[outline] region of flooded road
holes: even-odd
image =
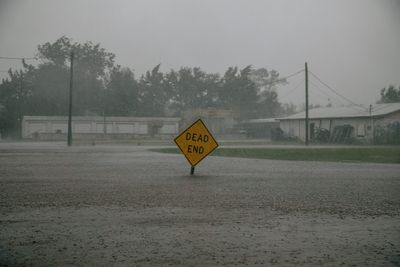
[[[203,266],[328,265],[390,265],[400,265],[400,164],[382,164],[285,161],[214,157],[205,158],[198,166],[194,176],[189,175],[190,167],[183,156],[150,152],[143,146],[82,146],[67,148],[61,143],[48,143],[14,144],[0,143],[0,264],[44,266],[53,265]]]

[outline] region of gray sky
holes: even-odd
[[[0,56],[19,57],[32,57],[36,52],[37,46],[65,35],[79,42],[91,41],[116,54],[116,63],[134,69],[137,76],[161,62],[163,71],[184,66],[199,66],[205,71],[222,73],[230,66],[244,67],[250,64],[257,68],[277,69],[283,77],[304,68],[304,61],[308,62],[310,70],[339,93],[358,103],[365,104],[375,103],[379,96],[379,90],[389,84],[400,85],[400,0],[277,0],[273,1],[241,0],[145,0],[141,1],[49,0],[0,0]],[[277,88],[282,102],[304,103],[303,75],[298,75],[289,80],[290,84]],[[333,104],[346,103],[311,77],[310,91],[311,103],[326,104],[329,95]],[[0,60],[0,77],[5,77],[7,68],[22,66],[19,61]]]

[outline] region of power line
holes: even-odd
[[[317,79],[319,82],[325,86],[334,93],[348,102],[356,106],[365,110],[365,107],[362,106],[354,102],[348,98],[342,95],[335,90],[324,82],[316,75],[313,72],[309,71],[313,77]]]
[[[331,96],[329,95],[324,91],[316,85],[315,84],[311,82],[311,84],[314,89],[318,89],[318,91],[322,92],[322,93],[330,98],[330,100],[331,100],[338,104],[342,105],[346,105],[346,103],[344,102],[336,96],[333,98],[334,95]],[[360,109],[357,108],[364,108],[363,109],[363,111],[366,111],[366,108],[360,105],[361,106],[354,107],[353,105],[349,106],[347,104],[347,107],[352,109],[358,112],[360,112]]]
[[[382,103],[387,105],[385,105],[379,108],[375,108],[375,110],[373,105],[372,107],[372,111],[374,112],[384,109],[388,107],[387,104],[390,104],[392,103],[384,103]]]
[[[274,84],[279,83],[285,80],[295,76],[299,74],[305,70],[303,69],[300,70],[296,72],[281,78],[278,78],[277,80],[270,83],[272,85],[276,85]]]
[[[274,82],[273,83],[283,82],[281,81],[288,79],[297,75],[303,72],[305,70],[303,69],[302,69],[298,71],[289,75],[285,76],[281,78],[280,78]]]
[[[281,100],[285,98],[291,94],[302,84],[304,84],[304,77],[294,88],[290,90],[284,95],[280,97],[278,96]]]
[[[322,100],[325,100],[326,101],[328,97],[329,102],[331,100],[330,96],[328,96],[324,94],[322,94],[318,91],[316,91],[312,90],[312,94],[310,94],[311,97],[315,97],[314,96]],[[315,90],[315,87],[311,87],[314,88]]]
[[[0,59],[11,60],[38,60],[38,58],[36,57],[4,57],[0,56]]]
[[[319,87],[320,86],[317,86],[314,82],[310,81],[310,83],[312,87],[312,88],[316,89],[320,92],[322,93],[330,99],[331,99],[337,103],[342,105],[346,103],[342,102],[343,100],[335,95],[330,95]]]
[[[339,105],[337,106],[343,105],[343,102],[342,102],[335,98],[333,98],[330,96],[326,94],[322,93],[320,93],[324,91],[314,90],[317,88],[313,87],[310,87],[311,91],[311,95],[310,93],[311,98],[315,97],[319,99],[324,101],[328,100],[328,104],[332,104],[333,103],[335,105]],[[355,109],[358,111],[359,111],[359,109]]]
[[[300,70],[292,74],[286,76],[280,79],[288,79],[301,73],[305,70],[303,69]]]

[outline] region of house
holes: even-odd
[[[265,119],[254,119],[242,121],[239,125],[240,130],[244,132],[248,138],[260,138],[273,139],[274,135],[276,135],[276,132],[279,127],[279,120],[272,118],[267,118]]]
[[[177,134],[179,130],[180,118],[166,117],[112,117],[90,116],[72,116],[72,132],[75,138],[82,139],[92,139],[97,137],[132,138],[139,136],[152,136],[156,135],[160,137],[172,136]],[[66,138],[68,127],[68,117],[64,116],[24,116],[22,123],[22,137],[26,139],[57,140],[62,140]]]
[[[327,133],[330,141],[340,141],[340,136],[363,142],[371,142],[383,133],[388,129],[395,129],[396,132],[400,126],[400,103],[391,103],[389,104],[377,104],[370,107],[355,106],[337,107],[331,107],[317,108],[309,110],[309,136],[310,140],[315,140],[318,133],[323,132]],[[305,142],[305,111],[286,117],[280,119],[280,127],[286,136],[291,137],[295,137]]]
[[[199,118],[203,120],[207,127],[212,133],[212,134],[217,136],[226,135],[230,132],[234,125],[233,112],[230,110],[219,109],[213,108],[205,108],[203,109],[193,109],[183,112],[183,116],[181,124],[181,128],[184,129],[192,124],[195,120],[199,119]]]

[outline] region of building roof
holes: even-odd
[[[309,111],[309,119],[344,118],[348,118],[373,117],[381,117],[395,112],[400,110],[400,103],[388,103],[386,104],[377,104],[372,106],[372,112],[369,111],[369,107],[356,106],[334,107],[326,107],[311,109]],[[286,117],[278,119],[280,120],[290,120],[305,119],[305,111]]]
[[[262,123],[274,123],[279,122],[279,120],[274,118],[267,118],[263,119],[252,119],[243,121],[242,123],[245,124]]]
[[[133,122],[146,122],[152,121],[175,122],[179,122],[181,119],[177,117],[125,117],[109,116],[105,117],[99,116],[72,116],[72,121],[83,121],[102,122],[106,119],[107,122],[124,122],[128,123]],[[22,120],[29,121],[67,121],[69,117],[65,116],[24,116]]]

